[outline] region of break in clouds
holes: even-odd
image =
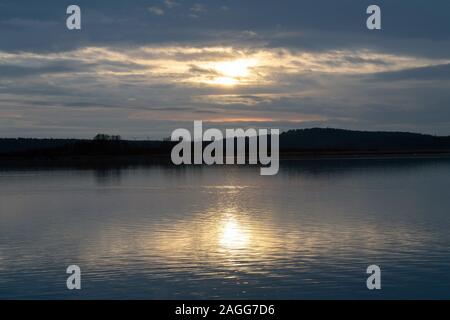
[[[173,129],[192,126],[193,120],[203,120],[206,126],[279,128],[330,127],[370,130],[401,130],[450,135],[450,23],[448,19],[449,1],[403,1],[392,4],[387,1],[376,1],[382,9],[383,30],[369,31],[366,27],[366,9],[370,2],[366,1],[199,1],[76,1],[82,11],[82,31],[68,31],[65,25],[67,3],[56,1],[30,2],[27,8],[8,0],[1,0],[0,7],[0,136],[73,137],[91,137],[98,132],[119,134],[127,138],[160,138],[168,136]]]

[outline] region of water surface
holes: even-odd
[[[0,169],[0,298],[164,299],[242,299],[359,298],[368,299],[391,298],[450,298],[450,159],[344,159],[283,161],[277,177],[260,177],[258,167],[193,167],[177,168],[166,166],[130,167],[103,169]],[[375,292],[366,289],[366,267],[373,263],[382,268],[382,290]],[[66,267],[75,264],[82,268],[82,291],[66,290]]]

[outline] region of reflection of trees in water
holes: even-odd
[[[176,171],[179,175],[181,171],[185,171],[180,168],[171,164],[167,164],[166,162],[157,160],[153,161],[149,160],[141,162],[139,161],[133,162],[131,159],[130,163],[114,163],[107,165],[103,164],[94,166],[83,167],[83,168],[92,170],[93,174],[95,177],[97,183],[103,185],[109,185],[120,184],[123,176],[127,171],[131,171],[146,168],[159,168],[163,170],[163,172],[169,172]]]
[[[446,166],[450,165],[450,158],[442,156],[428,157],[394,157],[376,157],[372,158],[368,157],[340,158],[297,159],[280,161],[281,174],[297,175],[295,174],[316,176],[323,175],[338,175],[345,174],[349,172],[384,172],[415,171],[419,169],[429,167]]]
[[[117,167],[95,168],[94,171],[95,178],[97,183],[101,185],[118,184],[120,184],[122,176],[122,170],[124,170],[124,167],[119,166]]]
[[[450,165],[450,157],[406,157],[366,158],[356,157],[354,158],[330,158],[300,159],[280,160],[280,175],[304,175],[308,176],[339,175],[347,174],[353,172],[379,173],[416,171],[424,168],[431,167],[446,166]],[[124,171],[135,170],[145,168],[157,168],[161,170],[162,175],[168,178],[187,179],[194,175],[200,178],[206,173],[204,169],[211,169],[223,167],[225,169],[234,169],[259,168],[259,166],[239,166],[235,165],[227,166],[208,166],[204,165],[198,166],[191,165],[185,166],[176,166],[162,162],[147,163],[127,164],[114,164],[91,167],[94,173],[95,177],[97,183],[103,185],[120,184]]]

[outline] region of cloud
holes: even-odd
[[[147,10],[151,13],[158,16],[164,16],[165,13],[163,9],[159,7],[155,6],[151,6],[153,7],[148,7]]]
[[[252,1],[228,0],[226,6],[240,9],[225,13],[220,8],[224,5],[223,1],[215,0],[208,1],[208,11],[203,3],[193,0],[185,0],[177,6],[174,0],[154,2],[150,10],[152,15],[159,15],[160,19],[149,19],[146,8],[140,1],[127,3],[126,8],[119,2],[112,2],[105,5],[103,1],[82,3],[83,23],[88,26],[89,38],[84,33],[68,36],[61,12],[65,12],[63,7],[54,4],[51,0],[43,0],[38,4],[31,3],[25,8],[18,9],[13,0],[4,0],[2,12],[0,16],[0,38],[9,40],[0,43],[0,50],[21,51],[63,51],[85,46],[142,46],[181,43],[211,46],[225,43],[238,45],[278,47],[319,51],[357,49],[369,49],[395,54],[446,58],[450,49],[450,21],[446,15],[450,10],[450,3],[445,0],[435,0],[432,8],[423,1],[412,1],[400,0],[393,4],[389,1],[382,0],[378,2],[383,11],[383,23],[385,27],[381,33],[370,33],[365,26],[365,10],[370,1],[346,1],[338,3],[332,0],[286,0],[282,6],[270,0]],[[243,36],[244,30],[250,30],[258,35],[257,37]],[[20,28],[10,24],[20,24]]]
[[[203,13],[207,12],[207,11],[204,5],[197,3],[195,3],[190,9],[191,12],[198,13]]]
[[[374,75],[374,78],[380,81],[396,81],[400,80],[415,81],[431,80],[442,81],[450,81],[450,64],[449,63],[445,64],[441,64],[429,66],[414,68],[406,69],[398,71],[390,72],[385,72]]]
[[[179,3],[175,1],[171,0],[164,0],[164,4],[167,8],[171,9],[177,6],[179,6]]]
[[[201,15],[207,12],[207,10],[205,6],[201,4],[197,3],[194,3],[192,7],[190,8],[190,12],[189,17],[193,18],[197,18]]]
[[[4,21],[3,20],[3,25],[12,27],[17,28],[29,29],[30,28],[42,28],[53,27],[53,28],[58,26],[58,23],[55,21],[45,21],[33,19],[14,18]]]

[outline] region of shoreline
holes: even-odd
[[[56,156],[0,156],[0,169],[4,167],[63,167],[80,166],[97,167],[104,168],[122,166],[140,166],[157,165],[179,167],[191,166],[189,165],[176,166],[171,162],[170,155],[165,154],[163,155],[96,155],[64,156],[60,155]],[[365,160],[388,159],[441,159],[450,158],[450,150],[416,150],[404,151],[387,150],[383,151],[348,151],[344,152],[332,151],[308,151],[286,152],[280,152],[280,161],[313,160]],[[203,166],[208,167],[210,165],[203,164],[201,165],[190,165],[197,167]]]

